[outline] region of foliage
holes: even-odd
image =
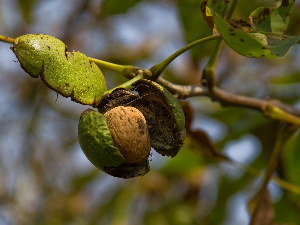
[[[0,33],[14,38],[29,33],[44,33],[59,38],[72,50],[77,49],[92,58],[87,58],[100,66],[109,90],[125,82],[121,74],[128,78],[133,76],[136,67],[115,65],[136,65],[149,68],[159,83],[180,99],[185,114],[187,135],[183,147],[175,158],[161,157],[153,151],[150,163],[151,170],[146,176],[125,180],[111,177],[99,171],[88,162],[78,145],[77,128],[80,113],[88,108],[58,96],[37,80],[27,76],[17,63],[7,43],[0,42],[0,63],[1,79],[0,86],[2,106],[0,110],[0,224],[211,224],[268,224],[300,224],[300,211],[299,152],[299,132],[294,124],[299,125],[299,62],[299,14],[300,6],[294,0],[270,1],[225,1],[180,0],[108,1],[53,1],[37,0],[25,1],[13,0],[14,8],[8,3],[0,2]],[[105,61],[95,61],[95,57]],[[16,19],[12,15],[20,15]]]

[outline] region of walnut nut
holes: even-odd
[[[126,160],[125,164],[126,163],[140,163],[148,158],[151,148],[150,142],[150,138],[147,127],[146,121],[142,113],[137,109],[133,107],[128,107],[120,106],[112,109],[104,114],[107,120],[108,126],[110,130],[115,145],[119,150]]]

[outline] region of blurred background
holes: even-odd
[[[261,171],[265,170],[276,138],[277,122],[266,118],[259,112],[247,109],[224,107],[206,97],[195,97],[181,101],[186,117],[188,131],[197,135],[188,135],[183,148],[175,158],[162,157],[153,150],[150,159],[151,170],[146,176],[127,180],[112,177],[96,169],[86,158],[80,148],[77,137],[77,126],[80,115],[88,107],[71,101],[46,88],[40,79],[32,78],[22,70],[8,43],[0,42],[0,225],[31,224],[47,225],[60,224],[79,225],[83,224],[138,225],[186,225],[194,224],[209,225],[245,225],[250,222],[246,204],[258,189],[261,179],[211,154],[212,147],[235,161],[249,165]],[[203,0],[0,0],[0,34],[14,38],[29,33],[42,33],[57,37],[68,45],[68,51],[76,50],[95,58],[124,65],[132,65],[149,68],[190,42],[212,34],[204,22],[199,8]],[[300,108],[300,46],[295,46],[286,57],[278,59],[252,59],[241,56],[231,50],[224,44],[219,57],[216,73],[217,85],[226,91],[263,99],[275,98]],[[176,84],[199,84],[201,73],[212,50],[214,41],[199,46],[177,58],[165,71],[162,77]],[[274,219],[279,223],[300,224],[300,196],[289,192],[271,183],[269,189],[276,214]],[[297,133],[280,161],[276,175],[300,187],[300,143]],[[233,17],[247,19],[251,12],[262,6],[271,7],[274,0],[239,0]],[[296,2],[287,34],[300,36],[300,3]],[[123,76],[102,69],[109,89],[126,81]]]

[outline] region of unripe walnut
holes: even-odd
[[[84,111],[81,115],[78,126],[78,135],[80,145],[84,153],[93,165],[105,172],[113,176],[121,178],[131,178],[144,175],[150,171],[148,158],[150,151],[150,140],[146,122],[143,115],[136,109],[132,107],[116,107],[107,112],[106,115],[89,109]]]
[[[112,109],[104,114],[107,120],[107,123],[113,139],[114,140],[114,144],[119,150],[126,160],[125,163],[129,164],[136,163],[140,163],[147,159],[150,153],[151,147],[150,142],[150,138],[147,127],[146,121],[142,113],[137,109],[133,107],[128,107],[120,106]]]

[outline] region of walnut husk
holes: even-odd
[[[164,88],[155,83],[148,80],[139,80],[132,84],[132,89],[128,90],[122,88],[118,88],[102,97],[101,101],[98,107],[98,111],[103,114],[104,114],[113,108],[119,106],[130,106],[139,110],[144,116],[147,122],[147,125],[150,136],[150,140],[152,148],[162,155],[175,157],[178,153],[183,144],[186,134],[184,126],[185,118],[181,106],[171,93],[170,93]]]

